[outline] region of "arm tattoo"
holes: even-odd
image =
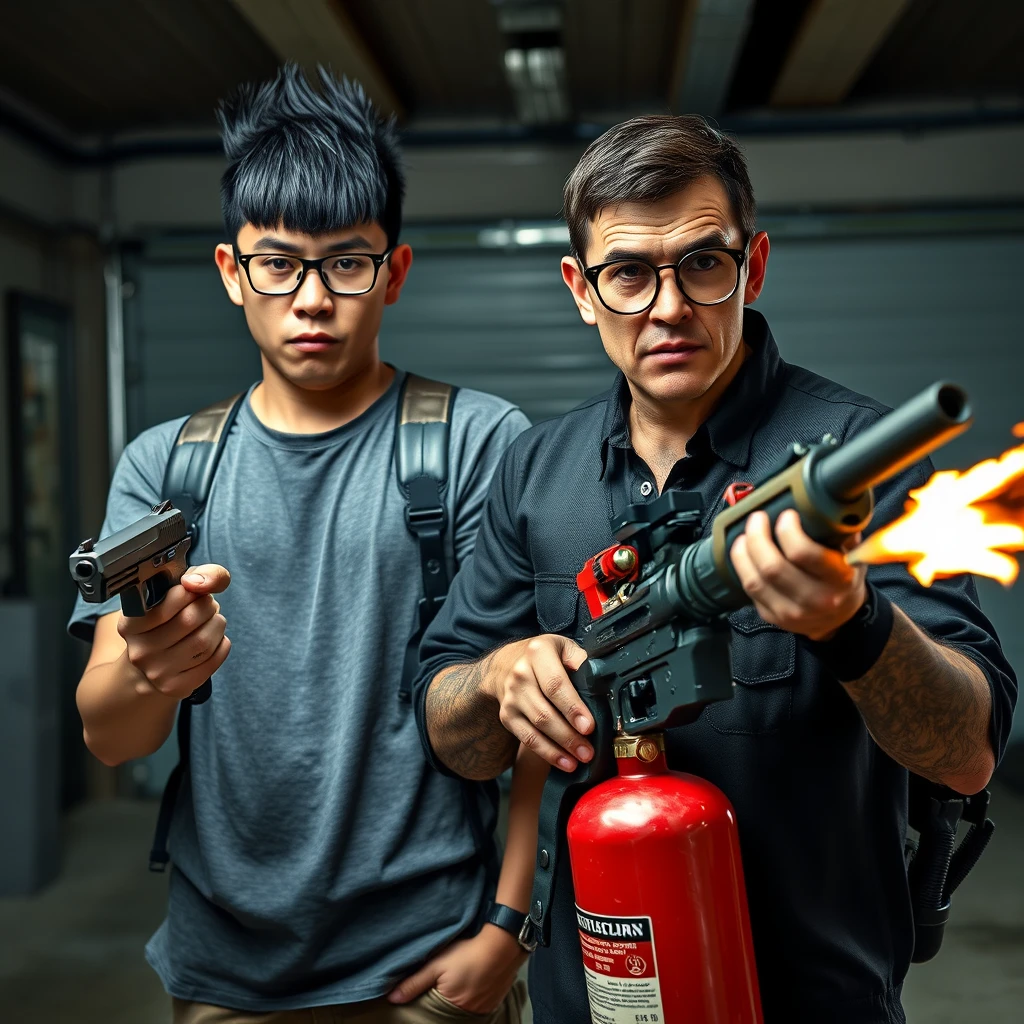
[[[432,748],[441,761],[452,770],[465,778],[482,780],[494,778],[513,764],[519,741],[504,728],[499,719],[497,702],[481,691],[480,687],[489,657],[472,663],[451,666],[436,675],[429,686],[425,705],[427,728]]]
[[[882,749],[904,767],[932,781],[949,784],[948,780],[984,772],[992,756],[987,733],[992,700],[985,675],[969,658],[926,637],[899,608],[894,608],[893,632],[877,663],[862,678],[843,685],[858,707],[869,732]]]

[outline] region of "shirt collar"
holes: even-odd
[[[743,319],[743,338],[751,351],[727,389],[718,405],[702,426],[702,433],[706,432],[712,449],[718,457],[741,469],[748,465],[753,428],[772,401],[781,383],[786,365],[782,359],[766,319],[758,311],[746,308]],[[603,427],[601,453],[601,479],[605,475],[609,447],[630,448],[628,412],[632,400],[626,377],[619,371],[607,398]]]

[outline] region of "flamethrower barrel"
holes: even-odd
[[[965,429],[972,417],[967,394],[955,384],[939,382],[926,389],[820,460],[817,467],[817,483],[835,500],[851,500],[870,488],[920,460]]]
[[[954,384],[938,381],[841,446],[829,449],[824,443],[755,489],[752,493],[716,517],[710,535],[687,548],[664,582],[677,611],[711,618],[750,603],[735,574],[729,552],[752,512],[765,510],[773,526],[784,510],[797,509],[805,532],[820,544],[837,548],[843,539],[866,528],[873,510],[872,487],[927,456],[971,424],[971,411],[966,393]]]

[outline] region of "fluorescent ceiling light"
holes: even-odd
[[[569,106],[566,89],[564,53],[561,47],[539,47],[526,49],[514,48],[504,51],[504,62],[506,78],[513,93],[519,118],[523,123],[530,124],[560,123],[569,118]]]
[[[562,223],[526,225],[517,227],[504,227],[481,230],[478,235],[478,242],[481,247],[496,248],[523,247],[545,245],[564,245],[569,243],[568,226]]]

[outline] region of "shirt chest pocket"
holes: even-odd
[[[576,637],[589,620],[589,616],[584,615],[584,621],[580,622],[582,595],[579,594],[574,576],[555,574],[538,574],[535,578],[535,598],[537,617],[542,632]]]
[[[732,699],[709,705],[705,713],[712,728],[723,734],[764,735],[778,732],[791,718],[796,666],[796,638],[761,619],[753,607],[748,605],[729,616],[732,635],[731,655],[733,678],[737,684]]]

